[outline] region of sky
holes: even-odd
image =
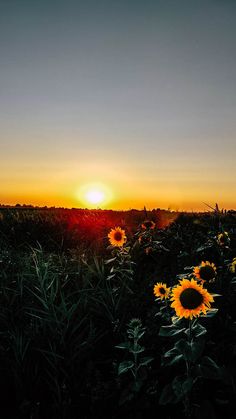
[[[236,2],[231,0],[8,0],[0,0],[0,204],[25,204],[74,207],[89,207],[84,191],[89,189],[102,190],[105,198],[98,207],[117,209],[144,208],[167,208],[182,210],[207,210],[206,203],[212,206],[217,202],[220,208],[236,208],[236,23]]]

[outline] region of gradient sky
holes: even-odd
[[[203,202],[213,205],[217,202],[223,208],[236,208],[236,1],[232,0],[58,0],[0,0],[0,202],[9,204],[26,203],[74,207],[85,206],[80,194],[81,186],[96,182],[106,186],[113,195],[107,207],[120,209],[170,207],[174,209],[207,209]]]

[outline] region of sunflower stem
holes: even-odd
[[[189,319],[189,323],[188,338],[188,342],[191,343],[192,339],[192,319]],[[187,377],[189,378],[190,375],[191,361],[186,360],[186,367]]]
[[[185,414],[186,418],[191,418],[191,408],[190,391],[187,395],[186,393],[185,402]],[[192,320],[190,317],[189,321],[188,330],[188,342],[191,343],[192,339]],[[190,378],[191,374],[191,360],[186,360],[186,372],[187,378]]]
[[[169,309],[169,305],[167,299],[165,299],[165,304],[167,316],[167,320],[170,321],[171,319],[171,317]]]
[[[189,343],[191,343],[192,337],[192,320],[190,317],[189,322]]]

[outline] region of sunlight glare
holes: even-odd
[[[81,187],[77,194],[78,199],[87,207],[92,208],[95,206],[101,206],[104,208],[110,202],[112,198],[112,194],[110,189],[105,185],[101,183],[93,183],[91,184],[86,184],[82,186]]]
[[[94,189],[90,189],[92,190],[88,190],[85,196],[86,199],[89,203],[94,204],[99,204],[103,202],[105,197],[104,192],[100,190]]]

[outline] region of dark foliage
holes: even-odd
[[[132,210],[127,212],[23,208],[9,209],[1,208],[0,213],[0,415],[6,419],[54,419],[145,418],[179,419],[189,414],[184,407],[179,392],[191,393],[192,406],[191,411],[192,418],[233,419],[235,410],[236,388],[236,275],[230,268],[232,261],[236,256],[236,215],[232,212],[222,214],[218,211],[202,214],[178,214],[160,210],[145,212]],[[192,352],[181,359],[178,342],[179,336],[187,327],[186,320],[181,321],[180,333],[170,321],[175,311],[167,312],[160,303],[154,300],[153,285],[159,281],[173,287],[181,277],[191,275],[194,266],[200,265],[201,261],[212,261],[217,267],[216,281],[207,285],[209,292],[221,295],[215,298],[214,307],[219,310],[214,317],[201,318],[196,330],[196,336],[204,336],[204,345],[194,359]],[[127,252],[121,255],[109,246],[107,234],[116,225],[125,229],[128,239]],[[197,378],[196,383],[184,378],[184,359],[191,364]],[[217,240],[218,234],[226,231],[229,236],[229,243],[220,246]],[[155,229],[144,229],[140,226],[146,217],[155,222]],[[177,344],[178,359],[174,360],[167,353]],[[193,350],[198,351],[199,344]]]

